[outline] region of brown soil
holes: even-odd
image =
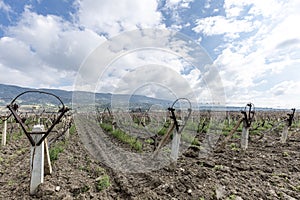
[[[76,132],[67,140],[64,151],[60,153],[58,159],[52,163],[53,173],[45,176],[44,182],[39,188],[35,196],[29,196],[30,174],[29,170],[30,148],[28,140],[24,136],[15,140],[11,139],[6,146],[0,148],[0,199],[128,199],[193,199],[197,200],[204,199],[240,199],[300,199],[300,144],[299,133],[289,137],[289,141],[285,144],[280,143],[278,135],[270,134],[262,140],[258,141],[253,139],[249,143],[249,147],[246,152],[241,152],[239,148],[239,140],[235,139],[231,140],[223,152],[214,153],[202,158],[197,148],[191,148],[182,155],[178,161],[176,167],[168,166],[152,172],[132,174],[117,172],[105,166],[99,161],[93,159],[82,144]],[[97,188],[97,181],[106,174],[110,176],[111,186],[101,191]],[[232,143],[236,143],[238,148],[228,145]]]

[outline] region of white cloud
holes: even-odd
[[[200,50],[198,45],[189,40],[185,41],[182,35],[177,35],[173,32],[165,30],[151,31],[142,30],[122,34],[112,40],[109,40],[105,43],[87,59],[85,64],[79,74],[76,86],[79,89],[85,88],[92,91],[131,94],[138,90],[139,94],[148,95],[159,98],[166,98],[170,93],[164,95],[165,88],[180,97],[189,97],[195,101],[195,99],[200,100],[200,95],[202,99],[209,99],[212,103],[211,97],[207,88],[214,90],[215,86],[212,82],[208,84],[211,78],[215,80],[215,76],[211,73],[206,75],[205,72],[209,72],[211,68],[205,68],[204,64],[209,64],[210,60],[204,52]],[[215,81],[221,88],[220,82]],[[145,90],[139,90],[139,88],[145,88]]]
[[[76,3],[78,10],[77,17],[78,23],[82,25],[95,31],[100,34],[108,34],[109,38],[116,35],[123,31],[127,31],[134,30],[138,28],[150,28],[162,26],[161,22],[162,18],[161,13],[156,10],[158,5],[156,0],[148,0],[144,1],[136,0],[137,1],[127,0],[120,1],[118,0],[104,0],[100,1],[86,0],[77,0]]]
[[[300,8],[300,3],[294,0],[286,1],[269,0],[265,1],[254,0],[244,1],[225,0],[224,4],[225,16],[215,16],[196,20],[197,25],[193,30],[198,33],[202,33],[205,35],[224,35],[223,40],[224,43],[216,48],[216,52],[221,51],[214,63],[220,67],[220,73],[225,87],[228,103],[253,100],[259,102],[260,106],[269,105],[266,96],[276,98],[272,101],[279,104],[285,102],[281,99],[285,95],[273,95],[282,93],[286,94],[285,99],[288,95],[286,90],[289,85],[294,88],[292,82],[287,82],[283,85],[273,86],[268,82],[272,77],[276,77],[284,72],[287,67],[295,66],[300,64],[300,32],[296,25],[300,19],[300,15],[298,11]],[[279,76],[282,79],[289,80],[289,77]],[[263,85],[264,87],[263,91],[256,89]],[[278,102],[275,101],[278,97]],[[274,80],[275,83],[279,81]]]
[[[209,17],[202,19],[200,19],[196,20],[196,22],[197,26],[193,28],[194,31],[198,33],[202,32],[204,34],[209,36],[214,35],[220,35],[225,34],[225,37],[227,37],[231,39],[234,39],[239,37],[239,33],[246,32],[250,32],[257,28],[258,24],[257,23],[253,23],[246,20],[242,20],[226,19],[225,17],[221,16],[212,16],[214,17]]]
[[[163,9],[163,10],[171,16],[170,18],[173,22],[171,27],[169,28],[175,28],[174,30],[178,30],[176,27],[182,26],[184,22],[183,21],[181,17],[180,11],[182,11],[182,9],[186,9],[190,8],[191,4],[194,0],[167,0]]]
[[[7,77],[1,76],[0,81],[3,83],[7,83],[33,87],[63,87],[67,84],[71,85],[75,74],[85,57],[95,48],[106,39],[98,35],[94,32],[88,29],[81,29],[57,16],[53,15],[40,15],[30,10],[27,6],[21,16],[20,20],[14,25],[6,28],[5,36],[0,39],[0,62],[3,68],[6,67],[8,71],[13,71],[18,74],[28,78],[15,79],[13,74],[10,73],[11,81],[7,81]]]
[[[12,12],[12,11],[11,7],[2,0],[0,0],[0,10],[2,10],[6,12],[7,13]]]
[[[298,107],[298,110],[300,107],[299,98],[297,98],[300,94],[299,88],[300,86],[300,81],[294,81],[290,80],[292,81],[284,81],[276,85],[270,89],[270,98],[275,100],[275,102],[271,102],[271,101],[268,103],[280,105],[283,107],[283,106],[287,108]]]
[[[217,55],[214,64],[219,67],[220,73],[226,92],[228,101],[238,103],[252,101],[258,106],[269,105],[268,98],[273,97],[274,106],[281,103],[287,106],[295,102],[292,98],[292,91],[299,86],[300,78],[289,79],[286,72],[288,67],[295,69],[300,63],[300,30],[297,26],[300,16],[299,12],[300,4],[299,0],[225,0],[223,7],[225,12],[223,15],[215,16],[222,8],[216,6],[209,17],[196,19],[196,26],[192,27],[193,21],[183,21],[189,18],[181,15],[189,9],[193,0],[167,0],[161,10],[174,18],[166,20],[175,22],[169,28],[175,30],[192,28],[201,42],[206,40],[206,36],[223,36],[223,41],[215,50]],[[57,87],[70,89],[80,64],[89,55],[105,40],[104,35],[109,38],[116,36],[124,31],[134,30],[142,28],[161,28],[165,27],[162,14],[157,10],[160,2],[155,0],[139,1],[126,0],[122,1],[112,0],[97,1],[87,0],[75,0],[76,11],[72,15],[75,21],[66,21],[61,17],[53,15],[40,15],[33,11],[33,7],[25,6],[24,11],[15,23],[5,28],[4,37],[0,38],[0,73],[6,75],[0,77],[0,82],[25,86],[40,87]],[[205,84],[200,77],[204,75],[198,70],[188,70],[179,58],[174,59],[156,50],[150,54],[134,54],[123,59],[121,63],[115,63],[103,81],[104,91],[109,92],[118,87],[118,84],[122,78],[138,71],[137,67],[154,64],[168,67],[181,76],[196,93],[204,99],[209,96],[209,88],[204,88]],[[100,56],[108,60],[120,51],[141,46],[149,46],[148,42],[153,42],[153,46],[173,45],[171,51],[176,52],[184,58],[188,57],[189,48],[194,48],[178,41],[157,41],[152,38],[139,44],[132,41],[132,38],[121,37],[124,46],[119,46],[117,41],[108,47],[111,52]],[[170,77],[166,76],[162,77],[161,71],[148,73],[152,78],[165,79],[166,83],[171,83]],[[9,5],[0,0],[0,10],[9,14],[14,12]],[[145,92],[159,96],[164,90],[149,87],[145,87]],[[215,6],[213,1],[207,1],[204,7],[209,8]],[[179,81],[174,83],[177,88],[183,89],[184,84]],[[133,84],[139,81],[139,77],[127,82]],[[95,69],[100,68],[99,63],[94,64]],[[194,16],[201,15],[198,13],[190,13]],[[94,73],[93,69],[84,73]],[[198,58],[199,54],[192,57]],[[284,102],[288,97],[289,101]]]
[[[24,43],[42,60],[52,67],[60,69],[76,70],[87,54],[105,40],[92,31],[87,29],[81,30],[70,23],[57,16],[51,15],[43,16],[30,11],[31,10],[26,9],[17,25],[8,28],[8,34],[16,38]]]
[[[195,0],[167,0],[166,3],[166,7],[173,10],[177,10],[181,8],[186,8],[190,7],[190,3],[191,3]]]
[[[181,97],[183,97],[191,94],[193,90],[199,90],[199,79],[201,76],[200,69],[190,68],[188,63],[187,63],[180,57],[162,49],[138,49],[135,51],[121,56],[114,60],[112,64],[107,67],[103,74],[101,74],[101,80],[98,80],[98,91],[104,92],[123,93],[121,94],[131,93],[137,89],[149,83],[147,90],[139,90],[139,94],[148,95],[159,98],[167,98],[166,94],[162,93],[166,90],[156,89],[160,87],[166,88]]]

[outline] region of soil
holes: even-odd
[[[106,166],[100,161],[94,159],[85,148],[76,131],[65,142],[64,151],[58,155],[58,159],[52,162],[53,174],[45,176],[44,183],[39,186],[37,193],[33,196],[29,196],[30,174],[29,164],[30,160],[30,145],[24,134],[20,138],[9,140],[7,145],[0,147],[0,199],[118,199],[193,199],[197,200],[218,199],[238,200],[257,199],[300,199],[300,133],[290,135],[286,144],[281,144],[277,134],[269,134],[261,140],[251,137],[248,149],[244,152],[239,149],[239,139],[232,139],[222,152],[213,152],[208,156],[201,156],[198,148],[189,148],[179,159],[176,166],[167,166],[155,171],[144,173],[123,173],[119,171],[115,171]],[[102,190],[97,187],[98,182],[106,173],[110,178],[110,186]],[[231,144],[236,144],[235,148]]]

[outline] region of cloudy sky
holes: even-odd
[[[187,36],[204,49],[218,71],[224,91],[227,105],[244,105],[250,101],[260,107],[279,107],[283,108],[300,107],[300,30],[298,26],[300,19],[300,1],[296,0],[163,0],[103,0],[99,1],[85,0],[30,0],[26,1],[0,0],[0,83],[37,88],[55,88],[72,90],[80,69],[98,47],[125,32],[146,29],[165,29],[179,32]],[[144,49],[124,56],[112,64],[98,80],[101,84],[97,85],[97,91],[104,92],[127,91],[119,85],[140,83],[136,75],[141,72],[161,80],[155,83],[154,79],[149,79],[148,83],[132,89],[142,94],[158,97],[171,91],[170,87],[164,87],[162,79],[179,87],[189,84],[191,90],[197,93],[198,99],[205,100],[205,89],[201,90],[201,79],[203,71],[191,69],[180,58],[174,59],[174,54],[157,50],[146,51]],[[176,71],[176,82],[159,73],[159,66],[169,65],[170,74]],[[143,63],[143,59],[148,61]],[[150,68],[154,70],[148,72]]]

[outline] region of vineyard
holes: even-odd
[[[0,124],[1,137],[0,158],[0,193],[1,199],[178,199],[226,199],[230,200],[253,199],[300,199],[300,168],[299,164],[300,156],[300,117],[295,110],[256,111],[253,104],[247,104],[241,111],[193,110],[189,107],[179,110],[176,106],[165,109],[151,109],[145,110],[139,109],[123,112],[109,108],[99,109],[94,113],[78,113],[67,110],[49,111],[39,108],[30,109],[26,107],[22,109],[10,108],[20,116],[21,124],[11,113],[8,108],[2,108]],[[49,147],[49,155],[52,167],[52,173],[46,172],[43,183],[39,185],[36,191],[30,195],[29,189],[30,181],[30,149],[33,145],[23,129],[32,130],[35,124],[43,125],[47,129],[53,127],[47,137],[46,143]],[[171,155],[170,161],[158,168],[149,167],[146,162],[134,171],[130,167],[135,166],[136,159],[123,157],[130,155],[145,155]],[[122,165],[131,170],[117,170],[117,165],[122,169]],[[106,149],[105,153],[99,153],[99,148]],[[118,152],[114,149],[110,146],[117,147]],[[2,137],[6,131],[6,138]],[[142,170],[147,168],[155,170]]]

